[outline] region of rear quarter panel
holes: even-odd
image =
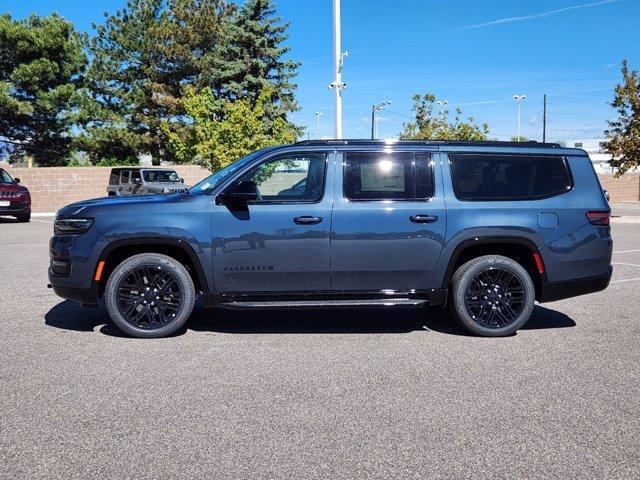
[[[548,280],[553,282],[602,274],[610,264],[612,244],[609,229],[590,225],[585,214],[589,210],[608,210],[609,208],[588,156],[566,156],[567,162],[573,178],[573,188],[565,193],[553,197],[535,200],[501,201],[459,201],[453,192],[450,164],[447,155],[443,154],[443,171],[444,186],[447,199],[447,229],[444,247],[435,276],[444,280],[447,267],[456,247],[465,241],[486,237],[508,237],[523,238],[533,243],[542,255]]]

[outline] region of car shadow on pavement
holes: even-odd
[[[258,311],[229,310],[220,308],[209,310],[197,305],[186,327],[174,334],[179,336],[189,330],[200,332],[238,334],[390,334],[407,333],[415,331],[433,331],[452,335],[471,336],[468,332],[458,325],[447,311],[429,308],[419,309],[361,309],[357,310],[329,309],[279,311],[264,310]],[[45,325],[62,329],[86,332],[94,332],[98,326],[99,332],[106,335],[120,337],[128,337],[112,324],[103,305],[96,310],[87,310],[70,301],[63,301],[52,308],[45,316]],[[567,328],[577,325],[572,319],[563,313],[536,305],[533,316],[523,330]]]
[[[18,223],[17,219],[12,217],[4,217],[0,216],[0,224],[9,223]]]

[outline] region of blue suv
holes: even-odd
[[[472,333],[487,336],[507,336],[523,326],[531,316],[535,301],[546,302],[603,290],[610,282],[612,245],[609,222],[610,209],[589,158],[583,150],[563,148],[556,144],[490,142],[342,141],[309,141],[259,150],[218,171],[185,192],[168,195],[102,198],[73,204],[58,211],[50,246],[49,282],[59,296],[93,308],[103,296],[110,317],[121,330],[135,337],[162,337],[179,330],[188,319],[199,295],[205,306],[238,309],[356,307],[396,307],[449,306],[455,318]]]

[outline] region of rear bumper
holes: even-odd
[[[542,303],[555,301],[578,296],[601,291],[607,288],[610,282],[613,270],[613,266],[609,266],[605,272],[601,275],[571,280],[567,281],[543,283],[541,289],[539,301]]]

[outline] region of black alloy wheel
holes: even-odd
[[[465,305],[467,312],[476,323],[488,328],[503,328],[516,321],[524,308],[525,289],[523,284],[515,273],[505,268],[490,268],[479,273],[470,281],[465,294]]]
[[[134,337],[145,338],[155,338],[164,337],[176,332],[185,324],[192,312],[195,302],[196,292],[193,280],[184,265],[172,257],[157,253],[141,253],[125,259],[112,272],[105,287],[105,301],[108,312],[115,325],[124,332]]]
[[[168,270],[162,266],[148,265],[143,265],[133,269],[118,282],[117,288],[118,310],[125,320],[135,327],[142,329],[159,329],[175,319],[184,301],[184,294],[176,277]]]

